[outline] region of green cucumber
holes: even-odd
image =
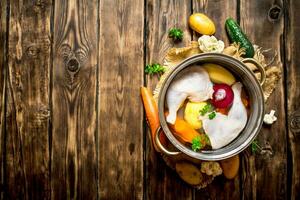
[[[231,18],[228,18],[225,23],[226,30],[230,39],[231,42],[239,43],[241,48],[242,47],[245,48],[245,53],[244,57],[251,58],[254,56],[254,50],[253,46],[241,29],[237,22]]]

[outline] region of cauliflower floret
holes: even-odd
[[[217,176],[222,174],[222,168],[221,168],[219,163],[217,162],[209,161],[205,161],[201,163],[201,172],[206,174],[209,175],[213,176]]]
[[[275,110],[271,110],[269,114],[265,114],[264,117],[263,121],[265,121],[263,122],[270,125],[273,124],[277,119],[277,117],[273,114],[275,114]]]
[[[219,40],[218,40],[213,36],[203,35],[198,39],[199,47],[202,52],[209,52],[220,53],[224,50],[224,46],[225,46],[223,41]]]

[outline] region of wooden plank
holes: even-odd
[[[245,183],[243,186],[243,197],[246,199],[287,199],[287,162],[286,158],[287,154],[286,150],[287,146],[286,142],[287,134],[285,126],[286,117],[284,103],[284,76],[278,84],[276,89],[269,99],[266,105],[266,112],[268,112],[272,109],[274,109],[278,118],[277,122],[270,126],[264,126],[258,137],[258,140],[262,147],[266,150],[264,154],[255,156],[251,155],[247,156],[244,163],[248,163],[248,167],[244,166],[243,180]],[[283,47],[283,40],[282,40],[284,21],[282,16],[283,6],[283,2],[279,0],[276,1],[272,0],[259,1],[251,0],[241,0],[240,3],[240,22],[243,29],[248,35],[250,40],[254,43],[266,49],[270,48],[278,53],[274,63],[282,67],[283,55],[281,50]],[[266,56],[267,60],[271,61],[272,53],[268,53]]]
[[[7,106],[6,121],[6,141],[5,168],[6,172],[5,177],[5,198],[10,199],[50,199],[49,152],[49,146],[48,131],[50,119],[49,106],[50,59],[50,51],[51,47],[50,40],[51,36],[50,31],[50,19],[52,4],[52,0],[39,1],[33,2],[28,0],[26,1],[10,1],[9,41],[8,58]]]
[[[230,17],[237,18],[236,14],[237,4],[235,0],[224,1],[214,0],[210,1],[202,0],[193,0],[193,13],[198,12],[204,13],[211,18],[214,22],[216,27],[216,31],[215,36],[219,39],[223,40],[225,43],[225,45],[229,45],[229,42],[224,25],[227,18]],[[233,180],[227,180],[223,177],[219,177],[210,184],[206,189],[200,190],[195,192],[195,199],[240,199],[240,176],[238,176]],[[199,34],[194,34],[194,40],[197,40]]]
[[[98,12],[97,0],[80,0],[78,1],[64,1],[59,3],[55,3],[54,30],[53,62],[52,105],[53,114],[51,169],[51,194],[53,199],[97,199],[97,168],[96,129],[96,105],[97,61],[97,32],[98,28],[97,24]]]
[[[7,49],[7,22],[8,18],[7,11],[7,1],[0,1],[0,55],[0,184],[3,188],[4,184],[4,178],[5,174],[4,169],[4,161],[5,139],[4,135],[5,129],[5,96],[7,69],[7,61],[6,57]],[[4,189],[1,189],[0,192],[0,199],[4,199]]]
[[[189,44],[191,37],[187,22],[188,17],[191,11],[191,2],[186,0],[184,1],[170,1],[148,0],[146,7],[146,20],[147,24],[146,31],[146,63],[159,63],[163,64],[163,59],[168,49],[174,46],[177,47]],[[159,154],[156,153],[153,147],[149,130],[147,128],[146,137],[146,181],[146,199],[192,199],[192,188],[183,182],[176,173],[177,172],[171,170],[165,163]],[[174,27],[181,28],[184,32],[184,38],[182,42],[174,44],[170,38],[168,38],[168,30]],[[146,82],[147,87],[154,89],[158,79],[154,76],[152,77],[147,77]]]
[[[105,199],[143,199],[143,114],[140,100],[139,91],[140,86],[143,85],[143,61],[144,53],[143,49],[144,19],[144,2],[139,0],[124,1],[112,0],[100,0],[100,22],[99,61],[100,65],[99,74],[100,85],[99,90],[99,105],[98,109],[99,115],[98,127],[99,133],[99,182],[100,198]]]
[[[288,155],[290,168],[288,172],[288,180],[289,184],[288,187],[290,196],[287,196],[291,199],[300,199],[300,146],[300,103],[299,101],[300,95],[299,87],[300,83],[300,70],[299,68],[300,62],[298,58],[300,51],[300,41],[298,36],[300,29],[299,19],[300,15],[298,11],[300,8],[300,2],[295,0],[286,1],[286,13],[285,22],[286,27],[285,36],[285,49],[286,79],[287,99],[287,103],[288,125],[287,123],[289,144],[288,148],[289,156]]]

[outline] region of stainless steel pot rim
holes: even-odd
[[[264,101],[259,99],[258,98],[259,112],[259,116],[254,123],[255,123],[254,127],[251,134],[243,141],[240,145],[233,149],[227,149],[228,145],[220,149],[215,150],[207,151],[194,152],[193,150],[188,148],[183,144],[178,141],[169,129],[164,115],[164,110],[165,98],[167,90],[174,77],[182,70],[187,67],[193,64],[200,62],[217,62],[217,61],[229,63],[232,65],[234,61],[236,67],[247,75],[259,93],[259,94],[263,99],[263,93],[260,85],[258,81],[252,71],[248,69],[245,65],[238,60],[232,57],[223,54],[217,53],[203,53],[188,58],[183,61],[174,68],[164,82],[161,89],[158,100],[159,117],[160,123],[167,137],[176,148],[183,153],[200,160],[210,160],[212,161],[225,159],[236,155],[246,149],[251,143],[254,140],[262,126],[264,110]]]

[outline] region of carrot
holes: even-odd
[[[146,113],[147,121],[149,125],[151,133],[153,146],[154,146],[155,150],[159,152],[159,150],[154,141],[155,141],[155,136],[157,128],[160,126],[159,118],[158,113],[158,108],[156,102],[155,102],[150,90],[149,89],[145,87],[141,87],[141,95],[144,107]]]
[[[226,108],[216,108],[216,112],[218,112],[222,114],[227,115],[229,110]]]
[[[249,102],[247,98],[241,98],[242,102],[246,108],[249,106]]]
[[[192,144],[192,149],[195,151],[199,150],[205,147],[209,142],[208,137],[204,134],[202,134],[193,129],[187,122],[182,119],[177,118],[174,125],[170,125],[170,127],[173,131],[173,134],[178,137],[185,142]]]

